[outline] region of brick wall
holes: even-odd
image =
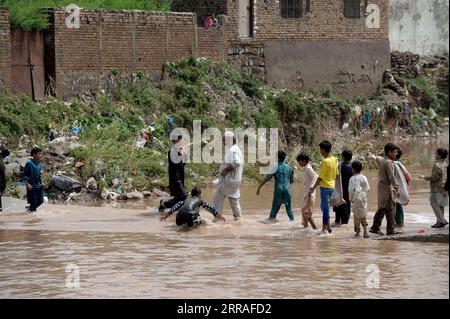
[[[11,84],[11,66],[10,55],[11,57],[10,35],[9,12],[0,8],[0,93],[10,88]]]
[[[172,11],[177,12],[192,12],[196,13],[197,17],[197,22],[200,27],[208,16],[212,16],[227,15],[227,0],[172,0]]]
[[[214,61],[225,61],[226,59],[227,50],[224,45],[223,31],[206,30],[202,28],[197,28],[198,48],[198,56],[207,58]]]
[[[281,18],[279,0],[254,0],[254,38],[249,42],[259,43],[270,40],[377,40],[389,38],[389,9],[388,0],[371,0],[369,3],[378,5],[380,9],[380,29],[370,29],[365,26],[365,17],[357,18],[345,18],[343,13],[344,11],[344,0],[310,0],[310,12],[301,18],[295,19],[289,19]],[[239,43],[241,40],[238,35],[239,11],[239,0],[228,0],[227,34],[227,38],[230,43]],[[361,12],[364,12],[364,0],[362,0]]]
[[[175,60],[194,54],[211,58],[215,60],[223,60],[223,39],[220,32],[197,30],[196,15],[192,13],[172,13],[133,11],[95,10],[81,10],[81,23],[79,29],[70,29],[65,26],[66,13],[59,9],[51,9],[50,14],[51,18],[54,23],[46,36],[47,45],[50,50],[54,50],[54,71],[50,65],[47,73],[55,79],[55,92],[58,97],[66,99],[72,96],[107,88],[112,85],[111,75],[113,70],[117,70],[124,79],[132,80],[131,74],[142,71],[148,79],[160,79],[163,64],[168,60]],[[50,61],[53,55],[49,52]]]

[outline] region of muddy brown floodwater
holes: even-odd
[[[173,223],[173,218],[163,224],[159,222],[154,201],[134,203],[120,209],[116,207],[100,207],[94,208],[46,205],[35,217],[24,216],[22,201],[6,199],[6,212],[0,216],[0,298],[256,298],[449,298],[449,244],[354,239],[351,225],[335,230],[332,235],[320,237],[313,231],[300,230],[299,202],[302,189],[298,184],[293,188],[296,222],[290,224],[283,209],[279,214],[280,223],[268,225],[261,222],[268,216],[272,197],[272,187],[268,184],[259,198],[255,194],[255,185],[250,184],[242,186],[242,203],[245,219],[238,224],[232,221],[230,210],[226,211],[227,223],[209,224],[190,231],[178,230]],[[406,208],[406,228],[410,231],[429,230],[435,219],[428,202],[428,184],[413,177],[411,203]],[[432,166],[434,150],[439,146],[448,147],[448,135],[437,140],[429,141],[416,141],[403,145],[406,159],[412,174],[428,174]],[[370,196],[370,221],[376,208],[376,172],[367,172],[373,190]],[[72,288],[65,283],[74,270],[79,269],[79,288]],[[204,189],[205,199],[210,200],[213,191],[212,187]],[[379,285],[370,280],[377,273],[372,270],[379,270]],[[317,204],[315,219],[321,221]],[[212,218],[206,213],[201,214],[206,218]]]

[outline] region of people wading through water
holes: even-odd
[[[237,144],[237,139],[232,131],[225,132],[223,141],[226,151],[224,159],[220,167],[220,176],[216,191],[215,192],[213,202],[219,214],[223,213],[224,202],[226,198],[228,198],[233,215],[236,221],[240,220],[242,217],[240,202],[240,187],[242,179],[244,164],[242,152]]]
[[[342,225],[348,225],[351,214],[351,205],[349,197],[349,192],[348,190],[350,178],[352,177],[352,170],[351,163],[353,155],[352,151],[348,150],[344,150],[341,155],[342,156],[342,160],[339,165],[339,176],[337,179],[337,186],[339,185],[340,189],[340,193],[341,199],[339,205],[333,207],[335,214],[335,221],[332,227],[339,227]]]
[[[203,220],[200,215],[200,209],[203,208],[212,214],[215,218],[215,220],[219,220],[225,222],[225,218],[220,214],[217,211],[213,206],[206,202],[201,199],[201,190],[196,187],[191,191],[191,197],[179,202],[171,208],[167,214],[161,216],[160,220],[163,222],[172,214],[177,211],[179,211],[176,217],[176,226],[184,226],[191,227],[198,226],[202,224]]]
[[[398,186],[395,177],[396,171],[393,160],[396,160],[397,154],[397,146],[391,143],[387,143],[384,148],[384,157],[379,161],[378,166],[378,209],[375,214],[370,232],[375,234],[384,235],[384,234],[380,229],[383,219],[386,215],[387,225],[386,234],[389,235],[398,234],[395,229],[396,222],[395,217],[396,206],[395,199],[398,195]]]
[[[439,147],[435,154],[435,163],[433,167],[431,175],[426,177],[422,176],[420,177],[430,182],[430,203],[435,215],[437,220],[435,224],[430,227],[435,228],[442,228],[449,224],[447,220],[446,220],[444,215],[445,211],[445,207],[448,206],[449,201],[448,194],[448,183],[447,179],[448,169],[448,165],[445,161],[448,156],[448,150]]]
[[[322,156],[324,158],[322,162],[320,167],[319,176],[316,182],[309,192],[309,194],[311,197],[320,184],[321,211],[322,209],[323,218],[322,222],[323,222],[322,228],[321,235],[327,234],[332,232],[329,221],[330,221],[330,202],[333,191],[335,189],[335,185],[336,179],[339,174],[338,166],[338,162],[337,158],[331,155],[332,144],[328,141],[322,141],[319,145],[319,149]]]
[[[3,159],[7,157],[10,154],[6,147],[0,141],[0,212],[4,211],[3,210],[2,203],[2,195],[6,188],[6,179],[5,166],[3,162]]]
[[[187,159],[187,154],[183,146],[183,140],[181,135],[177,135],[175,139],[171,141],[174,143],[171,148],[168,152],[168,162],[169,188],[172,198],[164,202],[163,200],[160,201],[159,212],[163,212],[167,209],[171,209],[177,203],[185,200],[187,196],[185,189],[185,173],[184,171]]]

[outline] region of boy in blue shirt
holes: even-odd
[[[43,153],[42,149],[38,147],[33,147],[31,153],[32,159],[27,162],[25,166],[23,175],[23,179],[25,183],[27,191],[27,198],[29,205],[29,209],[30,213],[35,213],[38,207],[43,204],[44,200],[44,194],[41,176],[42,167],[40,163],[42,162],[43,158]]]
[[[291,185],[294,181],[294,171],[289,165],[284,162],[286,158],[286,153],[280,150],[278,153],[278,162],[277,171],[273,174],[269,174],[265,179],[259,186],[257,191],[257,195],[259,196],[260,190],[264,184],[265,184],[274,177],[275,177],[274,195],[271,213],[270,214],[269,221],[275,220],[280,208],[284,204],[286,208],[286,211],[290,221],[294,221],[294,214],[291,205]]]

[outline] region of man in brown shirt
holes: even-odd
[[[448,155],[448,150],[440,148],[436,152],[435,157],[436,161],[433,167],[431,176],[424,177],[422,178],[430,182],[430,188],[431,192],[430,199],[430,203],[434,212],[436,216],[437,220],[436,224],[431,227],[433,228],[442,228],[449,224],[448,223],[444,215],[444,207],[448,205],[448,195],[445,189],[445,182],[447,178],[447,164],[445,161]]]
[[[384,235],[380,228],[384,217],[386,214],[387,224],[386,235],[399,234],[395,230],[395,210],[396,206],[394,200],[398,193],[398,186],[395,180],[395,176],[396,170],[393,162],[396,158],[397,152],[397,146],[391,143],[387,143],[384,148],[384,152],[385,156],[379,161],[378,188],[378,209],[374,216],[373,225],[370,230],[371,233],[375,233],[380,235]]]

